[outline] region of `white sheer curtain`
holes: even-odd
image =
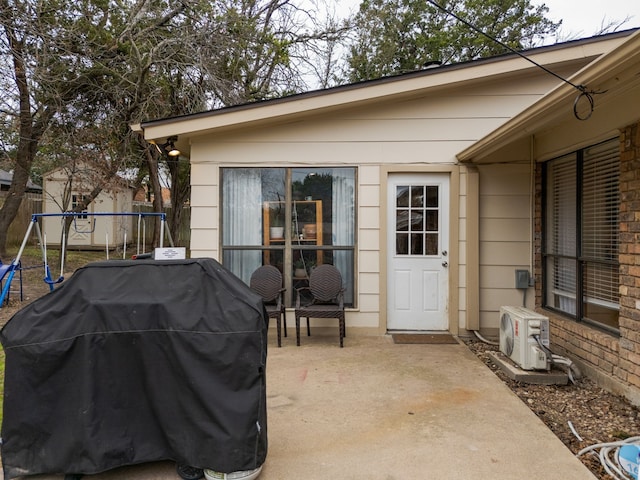
[[[261,174],[259,169],[240,168],[242,169],[225,169],[223,181],[223,246],[252,245],[261,245],[262,207]],[[226,250],[224,256],[223,264],[230,270],[248,284],[252,273],[261,265],[261,250]]]
[[[355,231],[355,197],[354,193],[355,185],[354,171],[350,169],[333,169],[332,174],[333,179],[332,184],[332,245],[337,246],[353,246]],[[334,264],[342,274],[344,283],[346,303],[353,303],[354,281],[354,273],[353,250],[334,250]]]

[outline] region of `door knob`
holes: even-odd
[[[442,261],[442,266],[444,267],[448,267],[448,263],[449,262],[445,261],[443,263]]]

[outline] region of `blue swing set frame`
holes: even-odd
[[[63,228],[63,235],[61,249],[61,271],[60,276],[56,279],[52,278],[51,271],[47,259],[46,245],[43,239],[38,220],[45,217],[59,217],[61,220],[67,217],[73,217],[74,223],[79,216],[88,217],[93,217],[93,224],[95,229],[95,217],[111,216],[116,217],[138,217],[138,241],[137,250],[139,255],[140,241],[140,230],[142,219],[146,217],[159,217],[161,221],[160,226],[160,247],[163,247],[164,237],[166,233],[170,246],[174,246],[169,230],[166,226],[166,214],[153,212],[99,212],[95,213],[85,212],[65,212],[61,213],[46,213],[32,214],[30,222],[17,255],[11,264],[5,266],[1,276],[6,276],[0,295],[0,308],[2,308],[5,299],[9,293],[11,284],[16,272],[22,270],[21,263],[21,257],[27,242],[34,228],[36,232],[39,244],[42,252],[45,275],[44,280],[49,286],[51,291],[54,290],[54,285],[64,282],[64,275],[63,275],[66,240]]]

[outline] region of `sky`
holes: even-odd
[[[532,4],[537,5],[544,3],[549,9],[547,17],[555,21],[563,19],[562,32],[572,38],[582,38],[591,36],[598,31],[603,23],[607,24],[611,21],[623,21],[627,16],[633,17],[618,30],[624,30],[640,26],[640,1],[636,0],[547,0],[539,1],[533,0]]]
[[[549,8],[548,17],[554,21],[563,20],[561,32],[565,39],[573,39],[589,37],[601,30],[602,23],[607,24],[611,21],[623,21],[627,16],[633,17],[618,30],[624,30],[640,26],[640,0],[531,0],[533,5],[539,5],[543,3]],[[336,0],[339,10],[344,12],[357,10],[360,0]]]

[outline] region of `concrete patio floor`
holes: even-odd
[[[295,347],[295,333],[283,340],[282,348],[275,347],[275,338],[270,338],[267,369],[268,429],[269,449],[260,480],[312,480],[475,479],[510,480],[529,477],[564,480],[595,479],[593,475],[535,415],[464,344],[395,345],[389,336],[367,337],[346,337],[344,349],[339,349],[337,336],[302,337],[302,347]],[[158,462],[113,470],[84,478],[88,480],[179,480],[173,462]],[[40,475],[27,478],[43,480],[60,480],[62,475]]]

